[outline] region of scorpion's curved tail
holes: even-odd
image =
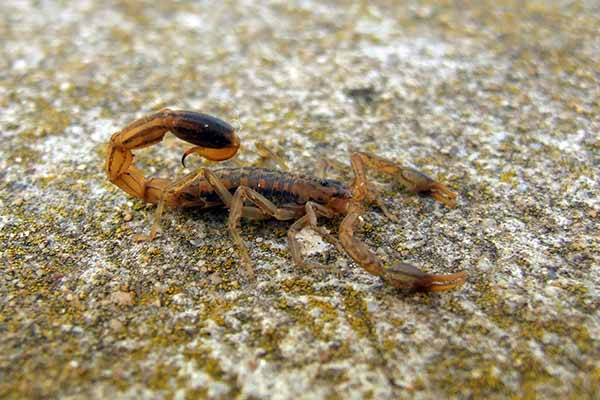
[[[167,132],[171,132],[180,139],[196,145],[185,152],[182,161],[191,153],[197,153],[210,160],[221,161],[233,157],[239,149],[240,141],[233,128],[225,122],[214,117],[193,111],[171,110],[166,108],[157,112],[150,114],[131,123],[111,137],[107,151],[106,172],[109,180],[128,193],[150,203],[158,203],[164,188],[168,186],[171,182],[165,179],[155,178],[146,179],[140,170],[133,165],[134,156],[132,150],[147,147],[162,141]]]

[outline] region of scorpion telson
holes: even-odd
[[[154,223],[148,236],[137,236],[141,240],[152,240],[157,234],[164,206],[205,208],[223,206],[229,209],[228,227],[249,277],[255,276],[247,247],[240,234],[239,223],[241,218],[259,219],[295,220],[288,231],[288,241],[291,257],[297,266],[305,265],[301,253],[301,247],[296,237],[303,228],[309,227],[349,256],[369,273],[381,277],[394,287],[410,287],[427,291],[445,291],[465,282],[466,272],[443,275],[425,273],[412,265],[400,262],[386,267],[365,244],[354,236],[354,225],[364,211],[364,203],[375,202],[391,218],[374,187],[368,180],[366,174],[367,168],[391,175],[412,192],[426,194],[450,207],[454,207],[456,194],[444,185],[413,169],[365,152],[352,153],[351,163],[355,178],[350,185],[333,180],[275,170],[254,167],[201,169],[175,181],[157,178],[146,179],[140,170],[133,165],[133,150],[161,142],[168,131],[181,139],[195,145],[184,153],[182,161],[193,152],[212,161],[221,161],[233,157],[239,149],[240,141],[234,130],[229,124],[214,117],[191,111],[179,111],[164,109],[133,122],[112,136],[108,148],[106,167],[108,179],[126,192],[147,202],[158,204]],[[319,217],[331,218],[337,215],[344,215],[338,234],[339,240],[316,223]]]

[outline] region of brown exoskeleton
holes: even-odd
[[[249,276],[253,278],[253,270],[247,247],[240,236],[239,223],[241,218],[262,219],[295,220],[288,232],[288,240],[291,256],[296,265],[304,265],[296,235],[305,227],[309,227],[344,251],[359,265],[372,274],[381,277],[394,287],[411,287],[428,291],[441,291],[450,289],[464,282],[466,274],[462,272],[446,275],[424,273],[413,265],[400,262],[387,268],[365,244],[354,237],[354,225],[363,212],[363,203],[374,200],[381,203],[366,175],[366,167],[388,174],[402,182],[410,192],[427,194],[448,206],[453,207],[456,194],[440,183],[416,170],[364,152],[353,153],[351,163],[355,178],[350,186],[334,180],[255,167],[202,169],[174,182],[157,178],[146,180],[141,172],[133,164],[133,150],[159,143],[167,132],[171,132],[179,138],[195,145],[184,154],[182,161],[191,153],[196,153],[210,160],[220,161],[233,157],[239,149],[239,139],[232,127],[217,118],[195,112],[164,109],[133,122],[113,135],[109,143],[106,170],[109,180],[128,193],[150,203],[158,204],[155,220],[149,235],[137,237],[142,240],[152,240],[156,235],[164,206],[205,208],[223,206],[229,209],[228,227]],[[319,216],[331,218],[337,215],[345,215],[339,228],[339,241],[316,223]]]

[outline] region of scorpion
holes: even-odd
[[[350,155],[354,179],[350,186],[335,180],[272,169],[253,167],[237,167],[201,168],[175,181],[159,178],[146,179],[141,171],[133,165],[134,150],[160,143],[169,131],[180,139],[194,145],[183,154],[181,161],[184,166],[186,157],[194,153],[212,161],[222,161],[232,158],[239,151],[240,141],[233,127],[218,118],[194,111],[174,110],[166,108],[136,120],[112,135],[107,150],[106,171],[109,181],[131,195],[157,206],[154,220],[149,235],[136,235],[133,240],[153,240],[157,233],[165,206],[206,208],[223,206],[229,209],[228,228],[249,278],[254,279],[252,262],[246,245],[240,236],[240,219],[260,220],[272,218],[279,220],[294,220],[287,233],[289,251],[294,264],[299,267],[306,266],[301,254],[301,247],[296,235],[305,227],[310,228],[350,257],[370,274],[381,277],[386,283],[399,288],[411,288],[426,291],[444,291],[465,283],[465,271],[445,275],[426,273],[411,264],[400,262],[387,266],[360,240],[354,236],[354,227],[364,211],[364,204],[376,202],[390,218],[375,188],[366,177],[367,168],[390,175],[406,187],[409,192],[426,194],[449,207],[455,207],[456,193],[419,171],[366,152],[357,152]],[[336,239],[328,230],[318,224],[318,217],[332,218],[343,215]]]

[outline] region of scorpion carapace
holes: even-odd
[[[133,122],[113,135],[109,144],[106,168],[109,180],[128,193],[149,202],[158,204],[154,223],[148,236],[137,236],[142,240],[152,240],[156,236],[164,206],[205,208],[223,206],[229,209],[228,227],[249,277],[255,276],[247,247],[240,234],[239,223],[241,218],[262,219],[295,220],[288,231],[288,242],[292,259],[297,266],[305,265],[296,235],[305,227],[309,227],[349,256],[369,273],[381,277],[394,287],[409,287],[429,291],[441,291],[450,289],[463,283],[466,276],[465,272],[443,275],[425,273],[412,265],[400,262],[386,267],[365,244],[354,236],[354,225],[363,213],[365,203],[376,202],[391,219],[373,184],[368,181],[366,173],[367,168],[391,175],[411,192],[428,194],[436,200],[454,208],[456,194],[442,184],[430,178],[419,171],[364,152],[352,153],[351,163],[355,178],[349,186],[334,180],[254,167],[201,169],[173,182],[157,178],[145,179],[140,170],[133,166],[133,150],[160,142],[169,131],[181,139],[195,145],[184,153],[182,161],[193,152],[211,160],[220,161],[233,157],[239,149],[240,141],[233,128],[217,118],[191,111],[177,111],[164,109]],[[343,215],[337,238],[317,224],[318,217],[332,218],[337,215]]]

